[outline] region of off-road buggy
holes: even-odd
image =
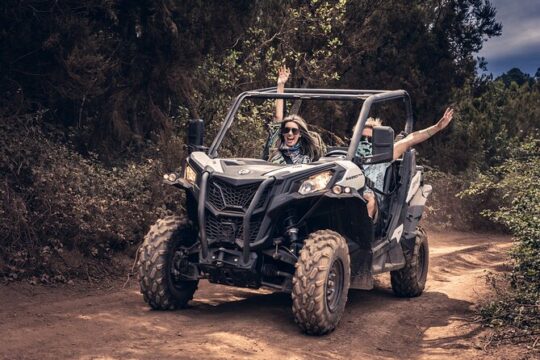
[[[192,298],[201,278],[213,283],[252,288],[266,287],[292,293],[292,308],[295,320],[305,333],[320,335],[333,331],[343,314],[349,289],[373,289],[373,275],[390,271],[392,288],[397,296],[412,297],[420,295],[424,289],[428,268],[428,245],[426,234],[417,226],[432,186],[423,184],[423,168],[416,165],[415,151],[411,148],[398,160],[392,162],[394,137],[392,127],[375,127],[373,134],[373,152],[371,156],[358,157],[356,152],[370,109],[374,104],[394,100],[403,101],[406,120],[405,133],[412,132],[413,120],[409,95],[404,91],[286,89],[286,93],[277,93],[275,87],[242,93],[235,100],[210,148],[202,147],[201,129],[196,121],[191,123],[188,136],[192,150],[184,164],[181,176],[176,174],[164,175],[166,183],[185,190],[187,215],[162,218],[151,227],[139,251],[138,270],[141,291],[146,302],[154,309],[168,309],[183,308]],[[300,165],[274,165],[263,159],[239,158],[219,158],[217,152],[235,118],[241,103],[245,98],[260,99],[287,99],[348,100],[360,102],[362,106],[348,147],[329,148],[325,155],[313,163]],[[376,190],[383,200],[379,205],[379,219],[375,225],[369,217],[362,194],[367,182],[363,170],[363,165],[388,162],[383,189]]]

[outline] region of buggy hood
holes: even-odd
[[[270,176],[282,176],[302,172],[306,170],[315,168],[322,165],[318,163],[309,164],[285,165],[272,164],[264,160],[247,158],[222,159],[218,158],[213,159],[203,152],[193,152],[189,158],[200,168],[204,169],[208,167],[212,168],[215,173],[234,178],[257,179],[266,178]]]

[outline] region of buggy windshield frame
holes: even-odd
[[[308,89],[286,88],[283,93],[278,93],[276,87],[261,89],[243,92],[235,98],[216,136],[209,149],[208,153],[209,157],[213,158],[217,157],[217,151],[233,122],[242,102],[246,99],[273,99],[296,100],[328,100],[351,101],[363,101],[362,107],[360,111],[348,149],[346,159],[351,160],[355,157],[356,151],[371,108],[374,104],[388,101],[403,100],[405,105],[406,117],[406,121],[404,131],[407,135],[413,131],[413,120],[411,100],[409,94],[404,90],[357,90],[335,89]]]

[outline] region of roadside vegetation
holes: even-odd
[[[481,314],[488,325],[502,330],[494,339],[499,340],[536,343],[536,349],[540,338],[540,134],[540,80],[522,73],[517,69],[513,69],[494,81],[477,80],[475,87],[465,87],[457,93],[458,100],[459,126],[452,134],[456,153],[467,152],[469,156],[457,160],[454,166],[458,167],[458,162],[466,162],[468,181],[458,195],[465,206],[472,203],[475,215],[480,214],[485,220],[478,223],[494,229],[510,232],[515,240],[511,255],[511,271],[503,277],[490,276],[489,280],[495,291],[495,296],[481,308]]]
[[[0,242],[0,279],[7,281],[22,279],[45,283],[65,281],[72,277],[96,278],[108,275],[118,255],[133,253],[151,223],[164,214],[182,210],[182,198],[160,184],[162,173],[179,168],[184,151],[185,125],[189,118],[204,118],[209,140],[215,134],[233,96],[244,90],[275,85],[276,70],[283,62],[293,70],[289,86],[404,89],[411,94],[418,128],[432,124],[449,103],[457,109],[453,127],[418,148],[435,189],[427,221],[460,229],[479,228],[510,232],[515,239],[512,270],[505,281],[496,280],[499,297],[481,311],[492,326],[510,325],[532,334],[539,334],[540,280],[540,149],[540,71],[533,75],[512,69],[498,79],[476,73],[483,60],[474,56],[488,38],[500,35],[502,27],[495,19],[496,10],[486,0],[418,1],[275,0],[257,1],[71,1],[13,0],[0,3]],[[245,131],[263,131],[260,114],[243,118]],[[312,121],[319,126],[343,110],[336,106]],[[342,136],[353,126],[352,119],[333,123],[333,130]]]

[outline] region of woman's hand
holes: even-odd
[[[454,110],[450,108],[447,108],[444,114],[441,118],[436,124],[435,126],[436,126],[438,131],[442,130],[448,126],[448,125],[451,121],[453,117]]]
[[[276,93],[284,93],[285,84],[290,76],[290,71],[284,64],[279,68],[278,75]],[[284,99],[276,99],[275,104],[275,114],[274,121],[280,121],[283,119],[284,109]]]
[[[284,85],[287,81],[290,75],[290,69],[289,69],[284,65],[280,67],[278,73],[278,77],[277,84],[280,85]]]

